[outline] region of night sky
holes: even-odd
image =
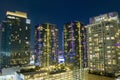
[[[89,18],[91,17],[98,16],[98,15],[106,13],[115,11],[119,13],[120,15],[120,0],[0,0],[0,22],[5,19],[5,15],[6,11],[22,11],[27,13],[28,14],[28,18],[31,19],[32,25],[32,38],[34,31],[33,30],[35,25],[37,24],[49,22],[48,23],[56,24],[58,26],[59,32],[60,48],[61,50],[61,46],[62,42],[61,40],[62,36],[61,34],[63,27],[63,25],[68,22],[74,21],[75,20],[83,22],[85,25],[89,23]],[[33,45],[33,41],[32,39],[32,43]],[[32,47],[33,49],[33,46]]]

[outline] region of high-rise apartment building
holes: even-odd
[[[20,65],[24,65],[29,63],[30,55],[30,21],[31,20],[27,19],[27,14],[23,12],[17,12],[19,11],[13,12],[7,11],[6,14],[6,18],[2,23],[2,38],[1,43],[2,41],[1,46],[1,53],[0,53],[2,56],[2,64],[3,68],[5,66]]]
[[[73,65],[73,63],[76,63],[77,66],[78,64],[79,68],[81,64],[81,67],[86,67],[87,65],[87,55],[86,48],[87,50],[86,45],[86,30],[84,26],[81,22],[77,21],[73,21],[75,22],[71,22],[64,25],[64,52],[66,65],[67,64]]]
[[[55,25],[48,23],[44,23],[46,24],[42,24],[35,27],[35,65],[41,66],[42,67],[46,66],[47,67],[54,64],[58,62],[58,30],[56,26],[57,25]]]
[[[92,73],[102,74],[106,75],[111,74],[115,74],[117,70],[118,72],[120,69],[120,26],[118,14],[115,12],[111,12],[113,13],[104,14],[96,17],[90,18],[90,24],[86,26],[87,28],[87,42],[88,50],[87,48],[88,55],[89,71]]]

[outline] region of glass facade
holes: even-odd
[[[22,12],[17,12],[19,11],[13,12],[7,11],[6,15],[7,15],[5,20],[2,23],[2,38],[1,43],[2,41],[1,50],[1,54],[3,59],[1,60],[3,60],[2,65],[4,67],[16,65],[22,65],[27,64],[29,63],[30,55],[30,21],[31,20],[27,19],[27,14]]]
[[[92,18],[90,24],[86,26],[87,28],[87,41],[88,45],[87,43],[88,49],[87,48],[88,55],[89,71],[92,73],[100,74],[102,75],[115,74],[119,69],[119,65],[120,65],[118,56],[119,58],[120,48],[119,50],[120,46],[118,45],[120,42],[120,25],[118,15],[117,13],[113,12],[114,13],[110,13],[99,16]]]
[[[36,54],[35,59],[35,64],[39,66],[44,66],[48,67],[49,65],[53,65],[57,63],[58,61],[58,30],[56,26],[56,25],[51,24],[47,23],[43,24],[42,24],[35,27],[35,56]]]

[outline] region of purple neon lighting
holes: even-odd
[[[120,44],[115,44],[115,46],[120,46]]]

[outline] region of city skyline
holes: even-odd
[[[86,31],[81,22],[77,21],[68,23],[64,25],[64,39],[62,38],[64,41],[64,49],[67,54],[74,55],[74,52],[77,53],[76,58],[70,56],[70,60],[68,60],[68,62],[75,58],[75,61],[73,66],[65,65],[67,61],[65,59],[65,63],[61,64],[58,63],[57,66],[54,62],[50,67],[49,64],[53,61],[48,59],[54,56],[52,55],[55,51],[55,49],[56,48],[52,48],[53,52],[50,56],[49,53],[50,52],[51,54],[51,49],[52,45],[55,47],[53,44],[57,43],[55,39],[58,39],[54,37],[58,37],[59,36],[55,35],[56,31],[57,31],[54,26],[56,26],[48,23],[43,24],[39,25],[36,26],[37,30],[38,31],[34,33],[37,33],[36,38],[37,46],[38,46],[36,52],[38,52],[39,53],[35,53],[38,58],[40,56],[36,54],[41,54],[41,50],[44,49],[45,51],[44,53],[46,54],[47,52],[47,56],[42,57],[47,59],[41,62],[44,63],[45,61],[45,67],[37,66],[33,68],[32,69],[32,65],[30,69],[30,65],[24,65],[28,67],[24,68],[26,69],[22,69],[21,70],[22,66],[17,68],[19,69],[15,70],[13,70],[11,69],[15,67],[14,66],[9,69],[10,70],[14,71],[12,72],[16,72],[19,70],[22,75],[24,75],[24,77],[17,75],[19,72],[6,78],[12,77],[11,78],[11,80],[14,76],[14,80],[17,77],[24,79],[28,79],[32,78],[34,80],[35,78],[38,79],[45,79],[58,78],[59,77],[60,79],[60,75],[57,77],[56,76],[60,73],[66,73],[70,71],[70,74],[68,74],[69,79],[71,80],[73,79],[78,80],[82,80],[88,71],[89,72],[92,73],[90,69],[94,70],[95,72],[97,68],[97,72],[93,73],[96,74],[107,76],[115,76],[115,74],[119,74],[115,72],[116,70],[119,72],[119,64],[116,63],[120,63],[114,59],[118,59],[120,58],[112,54],[116,52],[117,52],[118,55],[120,50],[119,44],[120,40],[119,39],[119,25],[116,25],[120,23],[119,20],[120,19],[118,16],[117,12],[111,12],[113,13],[108,13],[100,15],[101,16],[96,16],[92,18],[90,18],[90,24],[85,27],[89,29]],[[24,17],[25,14],[26,13],[20,12],[9,12],[8,10],[7,15],[7,19],[13,20],[14,24],[12,22],[9,27],[5,27],[7,28],[11,28],[10,26],[11,26],[15,27],[11,29],[12,31],[13,32],[18,33],[17,31],[28,30],[27,26],[26,26],[22,28],[20,27],[25,25],[24,24],[20,26],[19,25],[20,19],[18,18],[20,17]],[[88,59],[89,66],[88,64],[89,69],[83,68],[82,66],[84,62],[85,61],[86,61],[86,57],[84,53],[86,53],[86,50],[87,52],[89,60]],[[11,39],[14,43],[17,39],[18,41],[18,35],[14,34],[11,35]],[[92,45],[98,45],[97,48],[94,46],[92,46],[93,51],[91,55],[91,50],[88,48],[91,48],[91,42],[92,40]],[[5,37],[10,37],[9,30],[5,31],[6,30],[2,29],[2,32],[8,33],[8,36]],[[102,51],[103,53],[106,52],[110,54],[107,54],[106,55],[108,56],[101,55]],[[31,22],[27,19],[25,19],[24,23],[28,23]],[[87,36],[87,44],[88,49],[87,51],[86,48],[86,37],[84,36]],[[99,62],[95,62],[94,64],[94,59],[101,61],[101,63]],[[57,74],[55,77],[51,76],[51,74]],[[102,64],[105,62],[106,65],[107,63],[107,67]],[[39,70],[43,70],[44,71],[41,73],[39,72]],[[108,70],[108,74],[106,74],[105,70]],[[30,72],[31,73],[34,75],[30,77],[31,74],[28,73]],[[100,52],[100,58],[97,52]],[[114,64],[111,66],[114,66],[113,68],[111,67],[110,69],[111,64]],[[43,72],[45,76],[41,76]],[[111,59],[110,57],[112,57],[112,59],[114,61],[109,60]],[[118,68],[115,67],[115,64],[118,66]],[[13,45],[14,48],[17,43]],[[99,73],[99,70],[101,70],[103,71]],[[4,80],[4,75],[0,78],[3,78]],[[65,78],[66,77],[61,77],[62,78],[61,80]],[[110,50],[106,51],[108,47],[109,49]],[[98,48],[103,48],[103,50],[102,50]],[[53,42],[52,44],[50,47],[51,42]],[[91,35],[91,31],[92,33],[94,35]],[[110,37],[107,35],[111,35],[111,37]],[[100,39],[99,39],[96,37],[100,37]],[[110,46],[105,46],[107,44]],[[16,57],[17,57],[20,55],[18,54]],[[85,58],[85,59],[82,60],[82,58]],[[20,14],[24,14],[23,16]],[[22,42],[16,41],[20,43]],[[97,77],[93,77],[91,78],[95,78]],[[106,58],[106,61],[102,61],[105,60]],[[15,24],[19,24],[17,25],[15,25]],[[26,36],[25,39],[27,39]],[[117,46],[117,48],[114,47]],[[15,48],[13,49],[18,49],[16,48]],[[112,56],[109,55],[111,54],[112,55]],[[66,56],[69,57],[69,56],[70,55]],[[93,67],[96,66],[96,68]],[[4,73],[6,72],[4,71],[3,71]],[[17,28],[18,30],[16,31]],[[7,39],[6,42],[7,44]],[[106,40],[111,40],[109,41]],[[110,52],[111,49],[111,53],[110,53]],[[28,75],[29,77],[26,76]],[[87,35],[86,33],[87,31]],[[42,46],[43,44],[43,48]],[[92,62],[92,66],[91,64]],[[104,73],[105,71],[105,75]],[[89,74],[90,75],[89,73],[87,75]]]
[[[3,66],[0,70],[0,79],[11,78],[11,80],[14,80],[15,78],[28,79],[32,78],[32,80],[37,79],[48,80],[53,79],[57,80],[57,78],[66,80],[70,79],[71,80],[85,80],[86,76],[88,79],[95,80],[96,76],[90,78],[90,75],[96,75],[94,74],[101,75],[96,79],[107,80],[111,80],[109,79],[100,79],[104,76],[113,77],[110,79],[117,77],[120,75],[120,36],[120,11],[119,1],[85,1],[81,1],[77,0],[73,1],[71,0],[67,1],[54,1],[56,0],[50,1],[27,1],[23,0],[17,2],[13,0],[11,2],[1,1],[3,4],[1,4],[1,11],[4,15],[1,14],[0,19],[1,20],[0,27],[0,64],[3,64]],[[5,77],[5,72],[14,72],[12,73],[6,73],[10,77]],[[5,53],[6,55],[1,56]],[[7,5],[3,5],[4,3]],[[30,41],[31,38],[31,43]],[[10,60],[9,58],[10,55]]]
[[[111,12],[118,11],[116,12],[120,13],[120,7],[119,5],[120,1],[115,0],[113,1],[105,0],[107,1],[102,0],[98,1],[95,0],[89,1],[88,0],[84,1],[74,0],[76,1],[69,0],[63,1],[65,0],[58,1],[52,0],[54,1],[41,0],[43,1],[36,1],[28,0],[30,1],[25,0],[17,1],[12,0],[10,1],[1,0],[0,7],[1,12],[0,21],[2,21],[4,19],[5,15],[5,13],[7,10],[12,11],[22,11],[27,13],[32,22],[32,29],[34,29],[34,25],[41,23],[41,24],[44,23],[48,22],[57,25],[59,30],[59,37],[62,37],[62,33],[61,32],[63,31],[63,27],[64,23],[76,20],[79,21],[83,22],[85,25],[88,24],[89,20],[89,18],[95,16],[106,13]],[[62,45],[62,41],[59,38],[59,42],[60,48],[59,47],[60,51],[62,48],[61,43]],[[32,39],[32,43],[33,45],[33,41]],[[34,32],[33,30],[32,33]],[[33,37],[33,34],[32,35]]]

